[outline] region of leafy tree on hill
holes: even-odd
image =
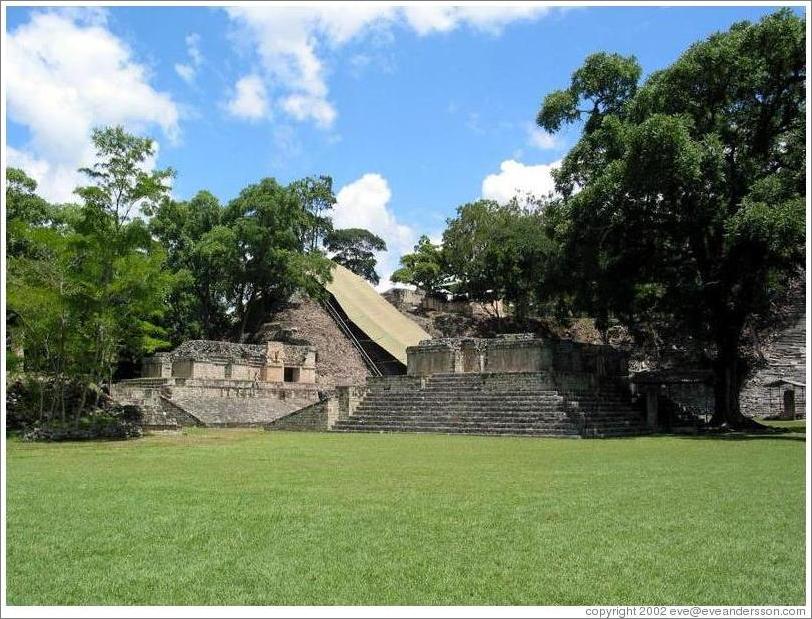
[[[158,207],[150,222],[150,229],[168,252],[167,265],[175,274],[175,283],[169,299],[168,310],[164,323],[175,345],[186,339],[217,339],[228,331],[227,283],[237,268],[236,253],[236,238],[232,229],[222,223],[224,210],[216,197],[207,191],[200,191],[189,201],[167,200]]]
[[[35,184],[11,170],[12,182],[7,184],[7,194],[15,208],[15,231],[27,249],[8,257],[7,306],[14,319],[10,323],[12,338],[24,348],[26,371],[45,377],[53,386],[48,407],[41,403],[42,415],[53,417],[57,409],[62,419],[66,417],[66,392],[71,385],[79,385],[82,396],[74,415],[80,415],[91,392],[100,393],[101,383],[110,381],[121,355],[139,356],[165,344],[158,322],[165,307],[165,300],[172,278],[163,268],[165,253],[139,217],[132,217],[138,208],[160,203],[169,192],[162,180],[171,176],[168,170],[145,173],[140,167],[153,148],[148,140],[134,138],[118,127],[95,130],[92,136],[99,162],[87,171],[94,183],[76,190],[83,199],[82,205],[47,208],[34,196]],[[20,187],[26,193],[21,200]]]
[[[603,54],[591,55],[574,75],[569,88],[546,96],[538,116],[538,125],[551,132],[570,122],[584,122],[584,132],[556,175],[557,187],[564,197],[556,215],[565,261],[574,272],[570,279],[574,298],[585,310],[599,308],[631,324],[654,318],[663,319],[705,347],[716,376],[715,423],[742,426],[747,423],[739,409],[739,392],[749,369],[740,350],[744,330],[752,318],[768,310],[770,301],[803,264],[805,237],[805,21],[785,9],[753,23],[743,22],[692,46],[671,67],[652,73],[642,85],[636,84],[640,71],[635,59]]]
[[[77,188],[75,193],[81,197],[87,208],[95,208],[111,216],[116,230],[141,210],[146,215],[151,215],[153,210],[169,195],[170,181],[176,173],[170,168],[147,171],[148,160],[155,155],[154,140],[129,134],[120,126],[115,127],[95,128],[92,132],[91,139],[96,150],[97,162],[90,167],[80,169],[91,181],[90,185]]]
[[[324,244],[328,251],[334,253],[332,260],[344,266],[356,274],[366,279],[375,285],[379,284],[380,278],[375,269],[377,262],[374,256],[375,251],[386,251],[387,247],[385,241],[368,230],[359,228],[348,228],[344,229],[333,230],[324,237]]]
[[[543,208],[528,208],[520,206],[515,200],[504,206],[487,199],[459,206],[455,218],[449,220],[443,236],[443,254],[449,279],[454,282],[453,291],[475,301],[494,304],[499,300],[511,303],[516,318],[520,323],[526,319],[532,306],[542,300],[540,295],[545,289],[541,282],[546,269],[546,262],[552,251],[552,244],[546,231]]]
[[[332,186],[333,182],[330,176],[323,175],[308,177],[294,181],[289,187],[298,200],[305,214],[299,225],[299,235],[303,249],[309,251],[316,251],[319,247],[321,241],[332,229],[332,220],[327,214],[333,207],[336,202]]]
[[[413,253],[403,255],[400,259],[401,267],[391,274],[391,282],[414,285],[430,294],[436,294],[445,291],[448,277],[443,255],[442,249],[431,242],[428,236],[422,235],[415,246]]]
[[[287,300],[294,291],[301,290],[314,297],[323,294],[322,284],[330,277],[330,261],[319,251],[310,251],[300,232],[311,224],[310,214],[302,209],[299,199],[295,191],[278,183],[273,179],[267,178],[256,184],[248,186],[226,207],[222,222],[234,234],[234,266],[229,278],[227,300],[236,317],[236,329],[240,337],[258,325],[277,303]]]
[[[37,183],[22,170],[14,168],[6,168],[6,206],[5,221],[7,228],[7,256],[18,256],[26,253],[31,250],[27,233],[31,228],[42,226],[53,217],[53,209],[48,202],[36,194]]]

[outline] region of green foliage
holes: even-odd
[[[301,230],[310,230],[313,221],[311,213],[302,209],[300,200],[295,191],[278,183],[273,179],[267,178],[242,190],[239,196],[228,204],[223,215],[223,222],[233,233],[235,241],[234,269],[229,284],[228,296],[229,304],[234,308],[241,335],[258,324],[276,304],[287,300],[294,291],[301,290],[316,298],[323,294],[322,284],[330,277],[330,261],[320,251],[307,251]]]
[[[121,355],[136,357],[165,345],[158,322],[163,314],[165,297],[173,278],[163,268],[165,253],[139,218],[129,218],[135,208],[164,200],[169,189],[157,182],[170,176],[168,170],[146,174],[139,168],[151,153],[151,142],[128,135],[119,128],[96,130],[93,135],[99,162],[86,171],[96,184],[76,190],[83,199],[83,205],[54,210],[34,195],[35,185],[23,175],[11,170],[6,196],[14,205],[17,251],[8,256],[7,321],[13,345],[24,352],[24,370],[42,378],[49,386],[48,403],[40,402],[40,417],[65,419],[68,414],[79,420],[90,396],[104,382],[109,382]],[[66,391],[69,384],[82,384],[82,399],[73,411],[66,402]]]
[[[581,119],[586,114],[585,133],[589,133],[598,128],[604,116],[621,114],[626,103],[635,93],[641,73],[639,64],[634,56],[625,57],[618,54],[601,53],[589,55],[580,69],[574,71],[569,89],[556,91],[547,95],[537,116],[537,123],[546,130],[552,132],[558,131],[563,125],[573,123]],[[587,109],[580,109],[581,104],[588,105]]]
[[[156,210],[150,222],[150,229],[168,253],[167,265],[175,275],[174,283],[168,302],[168,311],[163,323],[175,344],[188,339],[215,339],[229,329],[227,293],[237,266],[236,238],[232,229],[222,223],[224,211],[216,197],[207,191],[200,191],[188,202],[166,200]]]
[[[464,295],[469,299],[485,303],[502,300],[512,304],[517,320],[523,321],[534,303],[543,300],[544,286],[543,280],[548,256],[553,249],[545,228],[543,204],[528,208],[519,206],[516,201],[503,205],[486,199],[458,207],[456,218],[449,220],[443,236],[443,255],[448,278],[454,282],[452,288],[455,293]]]
[[[448,279],[442,250],[431,242],[427,236],[422,235],[415,246],[413,253],[403,255],[400,259],[401,267],[391,274],[391,282],[414,285],[430,294],[440,293],[446,289]]]
[[[557,233],[563,247],[560,263],[573,273],[567,288],[577,307],[605,320],[613,314],[631,325],[654,320],[702,343],[717,372],[717,422],[741,423],[737,397],[748,368],[738,351],[744,328],[752,318],[766,312],[786,281],[802,268],[805,237],[804,223],[805,41],[805,23],[788,10],[781,10],[754,24],[743,22],[692,46],[672,66],[651,75],[638,90],[636,83],[639,72],[633,59],[602,55],[599,62],[592,55],[573,77],[568,104],[559,92],[548,96],[539,114],[538,123],[550,131],[587,114],[582,138],[565,159],[555,179],[565,201],[556,209]],[[576,98],[592,102],[592,110],[577,110]]]
[[[14,168],[6,168],[6,198],[7,256],[18,256],[34,252],[29,232],[33,228],[45,224],[52,216],[52,207],[43,199],[36,194],[37,184],[35,180],[27,176],[24,171]]]
[[[380,282],[380,278],[375,269],[377,262],[374,256],[375,251],[386,251],[387,247],[383,239],[365,229],[357,228],[332,230],[325,236],[323,242],[328,251],[333,253],[332,260],[376,285]]]
[[[300,222],[299,237],[302,247],[310,251],[317,251],[321,239],[332,230],[332,219],[325,214],[334,206],[336,200],[332,189],[332,177],[323,175],[303,178],[293,182],[289,187],[298,200],[305,215]]]
[[[148,160],[155,155],[154,142],[149,138],[143,138],[129,134],[120,126],[94,129],[91,136],[96,152],[97,161],[92,167],[79,169],[90,178],[92,185],[76,188],[76,193],[81,197],[86,207],[96,209],[111,216],[116,227],[121,227],[139,208],[145,215],[151,215],[152,211],[169,193],[170,187],[169,183],[175,173],[171,168],[147,171]]]

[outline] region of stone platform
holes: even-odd
[[[280,417],[319,401],[319,392],[315,384],[301,383],[268,383],[238,380],[166,378],[143,378],[122,381],[113,385],[111,396],[119,402],[136,405],[141,408],[144,416],[143,426],[148,429],[166,429],[186,426],[229,427],[262,426]]]
[[[632,401],[626,380],[627,365],[625,355],[614,349],[558,340],[543,340],[521,335],[495,339],[473,339],[431,340],[409,349],[408,375],[395,377],[369,377],[364,386],[338,387],[334,398],[275,420],[266,427],[273,430],[318,430],[344,432],[405,432],[574,437],[599,437],[636,435],[649,432],[642,407]]]

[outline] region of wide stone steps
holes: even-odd
[[[446,374],[432,376],[420,385],[388,384],[384,381],[370,383],[368,393],[349,418],[338,421],[331,429],[341,432],[395,432],[532,436],[626,436],[644,433],[643,414],[631,406],[626,394],[612,384],[600,383],[592,390],[558,392],[547,374],[500,375]]]
[[[310,404],[312,402],[297,399],[281,400],[277,398],[236,398],[194,396],[173,398],[172,402],[184,409],[201,421],[203,425],[210,426],[232,427],[243,426],[257,426],[266,424]]]
[[[356,413],[349,418],[354,422],[360,423],[378,421],[416,423],[434,423],[439,421],[444,422],[489,423],[502,423],[509,422],[514,423],[553,422],[570,419],[565,413],[549,414],[489,414],[485,412],[478,414],[457,414],[447,413],[426,415],[415,412],[411,413],[386,413],[376,414]]]
[[[400,433],[453,434],[488,435],[512,436],[563,437],[580,437],[578,431],[574,429],[559,430],[548,426],[541,428],[533,428],[526,426],[501,427],[497,428],[468,428],[457,425],[441,427],[368,425],[362,426],[345,426],[337,423],[332,430],[338,432]]]

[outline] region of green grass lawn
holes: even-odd
[[[450,436],[270,433],[259,430],[209,430],[123,442],[56,444],[8,443],[7,593],[9,604],[193,604],[197,605],[320,604],[802,604],[804,600],[804,436],[793,434],[764,438],[648,437],[606,440],[529,439]]]
[[[790,432],[805,434],[806,428],[806,423],[804,419],[788,420],[769,420],[759,419],[758,421],[763,424],[771,427],[783,429]]]

